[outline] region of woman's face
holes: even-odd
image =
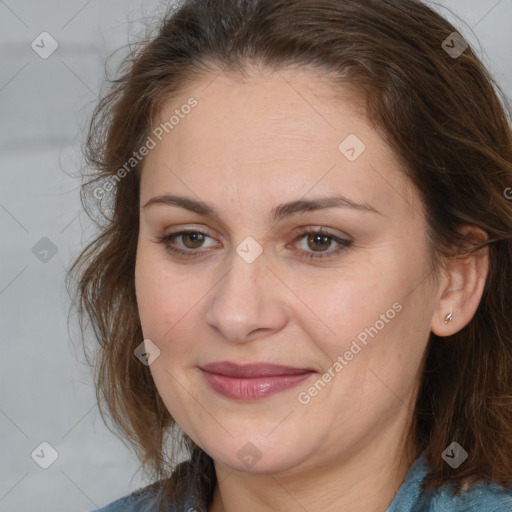
[[[163,109],[155,125],[168,122],[166,130],[160,129],[145,160],[141,181],[140,228],[136,267],[136,289],[143,334],[161,352],[149,366],[157,388],[170,413],[186,433],[216,461],[237,470],[260,473],[319,466],[358,454],[370,457],[381,451],[394,452],[404,433],[411,413],[421,361],[439,294],[428,265],[423,206],[410,188],[389,148],[360,111],[347,90],[343,99],[334,97],[326,82],[311,71],[284,70],[274,74],[259,74],[245,81],[226,74],[205,76]],[[268,377],[256,369],[257,378],[219,376],[201,369],[214,362],[263,363],[297,368],[300,374]],[[179,206],[164,195],[187,197],[189,205],[206,202],[211,210]],[[163,243],[158,237],[188,230],[195,233],[177,235]],[[343,196],[347,200],[329,203],[328,199]],[[321,229],[328,234],[315,235]]]

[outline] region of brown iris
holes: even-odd
[[[331,241],[331,237],[326,235],[316,234],[312,234],[308,236],[307,240],[308,246],[310,243],[317,244],[322,244],[321,251],[326,250],[329,248]]]
[[[181,235],[184,245],[188,248],[197,248],[201,246],[201,245],[204,241],[204,235],[200,233],[191,232],[189,233],[184,233]],[[184,241],[188,239],[192,240],[190,245]]]

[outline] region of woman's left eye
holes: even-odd
[[[298,236],[296,240],[301,240],[305,238],[305,242],[308,247],[317,246],[315,247],[322,249],[318,252],[315,251],[311,252],[305,251],[305,257],[310,259],[317,258],[327,258],[336,255],[347,248],[352,244],[352,240],[343,239],[323,230],[318,230],[316,231],[307,231]],[[328,251],[333,241],[338,245],[334,250]]]
[[[310,252],[306,250],[301,250],[302,256],[309,259],[331,257],[346,249],[352,244],[352,240],[342,239],[324,230],[312,230],[310,231],[305,231],[295,238],[294,243],[304,239],[308,247],[316,248],[321,250]],[[169,252],[190,258],[197,257],[208,251],[204,250],[199,250],[206,239],[210,237],[206,233],[195,230],[185,230],[169,234],[159,235],[155,238],[158,243],[163,243]],[[181,238],[181,243],[185,248],[174,246],[175,240]],[[332,241],[339,245],[333,250],[327,250],[331,247]]]

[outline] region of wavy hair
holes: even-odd
[[[149,370],[133,354],[143,338],[133,282],[139,223],[140,161],[119,180],[119,171],[148,138],[155,117],[162,105],[203,73],[247,71],[252,61],[270,68],[297,66],[319,70],[331,79],[333,88],[347,87],[364,102],[366,114],[398,158],[425,205],[432,268],[439,269],[444,256],[488,247],[489,271],[479,306],[470,323],[456,334],[442,339],[431,333],[424,357],[421,378],[409,437],[420,450],[426,450],[429,472],[422,485],[428,492],[450,481],[458,494],[474,482],[487,481],[510,487],[512,475],[512,301],[509,296],[512,279],[512,193],[512,142],[510,105],[505,95],[470,45],[455,59],[442,45],[457,29],[431,7],[417,0],[185,0],[165,12],[155,33],[130,50],[92,115],[84,151],[90,173],[85,173],[81,191],[82,204],[91,218],[96,211],[97,234],[73,262],[66,280],[75,278],[74,306],[79,314],[83,340],[83,320],[89,319],[96,339],[94,368],[97,399],[104,419],[102,400],[121,437],[128,441],[151,478],[167,480],[163,500],[182,503],[187,478],[191,479],[210,504],[216,482],[213,460],[178,427],[158,394]],[[440,455],[454,439],[468,451],[469,457],[458,469],[451,469]],[[470,246],[457,229],[466,223],[479,227],[489,236],[486,242]],[[171,470],[176,453],[166,449],[177,442],[190,456],[189,473]]]

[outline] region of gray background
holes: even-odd
[[[79,180],[75,177],[82,162],[80,150],[88,120],[103,81],[105,60],[111,53],[142,33],[144,19],[153,17],[165,8],[165,2],[125,0],[46,0],[0,0],[0,37],[1,49],[0,88],[0,160],[2,183],[0,190],[1,261],[0,274],[0,328],[3,350],[0,373],[0,511],[83,512],[105,504],[147,483],[142,480],[135,457],[122,442],[106,429],[97,409],[91,375],[79,350],[76,325],[67,323],[69,300],[64,285],[65,273],[72,259],[94,233],[79,201]],[[456,12],[468,25],[463,25],[443,9],[439,8],[478,51],[509,97],[512,93],[512,30],[512,0],[451,0],[440,3]],[[31,42],[43,31],[48,31],[60,46],[49,58],[43,60],[31,47]],[[48,460],[49,449],[38,449],[33,459],[31,455],[44,440],[58,452],[58,458],[45,470],[33,460]],[[57,252],[33,254],[51,245]],[[123,53],[118,51],[112,63]]]

